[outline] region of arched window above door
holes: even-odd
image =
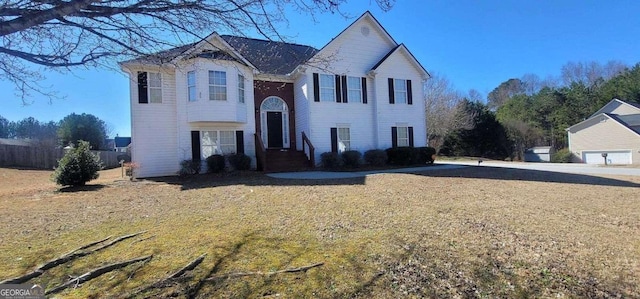
[[[278,97],[274,96],[270,96],[263,101],[260,108],[263,111],[287,111],[287,106],[285,102],[281,99]]]

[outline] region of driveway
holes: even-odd
[[[364,177],[370,175],[381,173],[408,173],[438,170],[454,169],[473,166],[474,167],[497,167],[545,171],[565,173],[605,175],[623,175],[640,176],[640,168],[627,167],[621,166],[606,166],[582,164],[544,163],[509,162],[483,161],[480,165],[475,161],[443,161],[431,166],[407,168],[369,171],[349,172],[314,171],[298,172],[269,173],[267,175],[274,178],[289,179],[335,179]]]

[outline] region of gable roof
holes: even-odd
[[[263,40],[229,35],[221,35],[222,38],[241,55],[257,68],[259,72],[268,74],[285,75],[289,74],[299,65],[305,62],[316,54],[318,50],[310,46],[296,44],[276,41]]]
[[[377,63],[373,66],[371,70],[373,71],[377,70],[377,68],[384,64],[388,59],[390,57],[396,53],[400,51],[404,51],[409,55],[407,55],[410,59],[410,60],[422,73],[428,77],[432,77],[431,76],[428,72],[408,49],[404,44],[400,44],[393,49],[388,53]]]
[[[115,145],[115,147],[127,147],[131,142],[131,137],[117,137],[117,135],[114,139]]]
[[[639,114],[640,112],[640,105],[638,105],[634,103],[628,103],[624,101],[614,98],[612,100],[597,111],[591,115],[591,117],[595,116],[599,114],[604,113],[609,110],[615,105],[621,106],[619,105],[625,106],[632,107],[630,108],[637,110]]]
[[[580,126],[588,122],[591,122],[599,118],[605,118],[613,120],[615,123],[627,129],[640,137],[640,131],[634,128],[629,124],[626,122],[618,115],[607,113],[600,113],[600,114],[593,116],[574,125],[565,130],[571,132],[572,129],[576,127]]]

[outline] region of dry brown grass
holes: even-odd
[[[205,261],[186,278],[172,286],[143,293],[139,297],[191,293],[198,297],[259,297],[280,295],[285,298],[314,297],[322,298],[457,297],[467,298],[486,297],[640,297],[640,177],[600,177],[478,167],[455,170],[431,171],[420,174],[380,174],[361,179],[326,181],[277,180],[255,173],[221,176],[204,175],[183,181],[178,179],[130,181],[121,179],[119,170],[104,171],[99,180],[79,190],[60,190],[48,180],[50,172],[0,169],[0,265],[0,279],[24,273],[45,261],[86,243],[108,236],[148,230],[143,241],[130,240],[53,270],[34,281],[53,287],[67,275],[78,275],[101,265],[154,253],[154,258],[142,267],[132,266],[106,275],[60,294],[64,297],[121,297],[168,275],[203,253],[208,253]],[[199,284],[201,278],[234,272],[271,271],[316,263],[325,262],[323,266],[302,273],[225,279]]]

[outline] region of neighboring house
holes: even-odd
[[[246,153],[258,168],[271,170],[293,164],[294,156],[275,158],[284,152],[299,153],[308,161],[318,161],[321,153],[330,151],[382,149],[398,146],[427,146],[423,82],[429,78],[428,73],[403,44],[398,44],[370,13],[366,12],[319,50],[309,46],[224,35],[212,34],[199,42],[121,63],[121,68],[130,75],[132,138],[132,160],[139,164],[138,177],[172,175],[178,171],[180,161],[187,159],[202,160],[213,154]],[[309,142],[315,147],[313,156],[309,150]],[[303,133],[309,141],[305,142]]]
[[[567,129],[568,135],[569,148],[573,155],[573,161],[591,164],[606,164],[621,164],[640,164],[640,106],[614,99],[607,104],[587,119]]]
[[[536,147],[530,148],[525,151],[524,158],[524,162],[551,162],[551,157],[554,152],[553,147],[549,146],[540,146]]]
[[[122,152],[126,153],[128,150],[128,148],[131,143],[131,137],[122,137],[116,136],[114,139],[114,147],[116,152]]]

